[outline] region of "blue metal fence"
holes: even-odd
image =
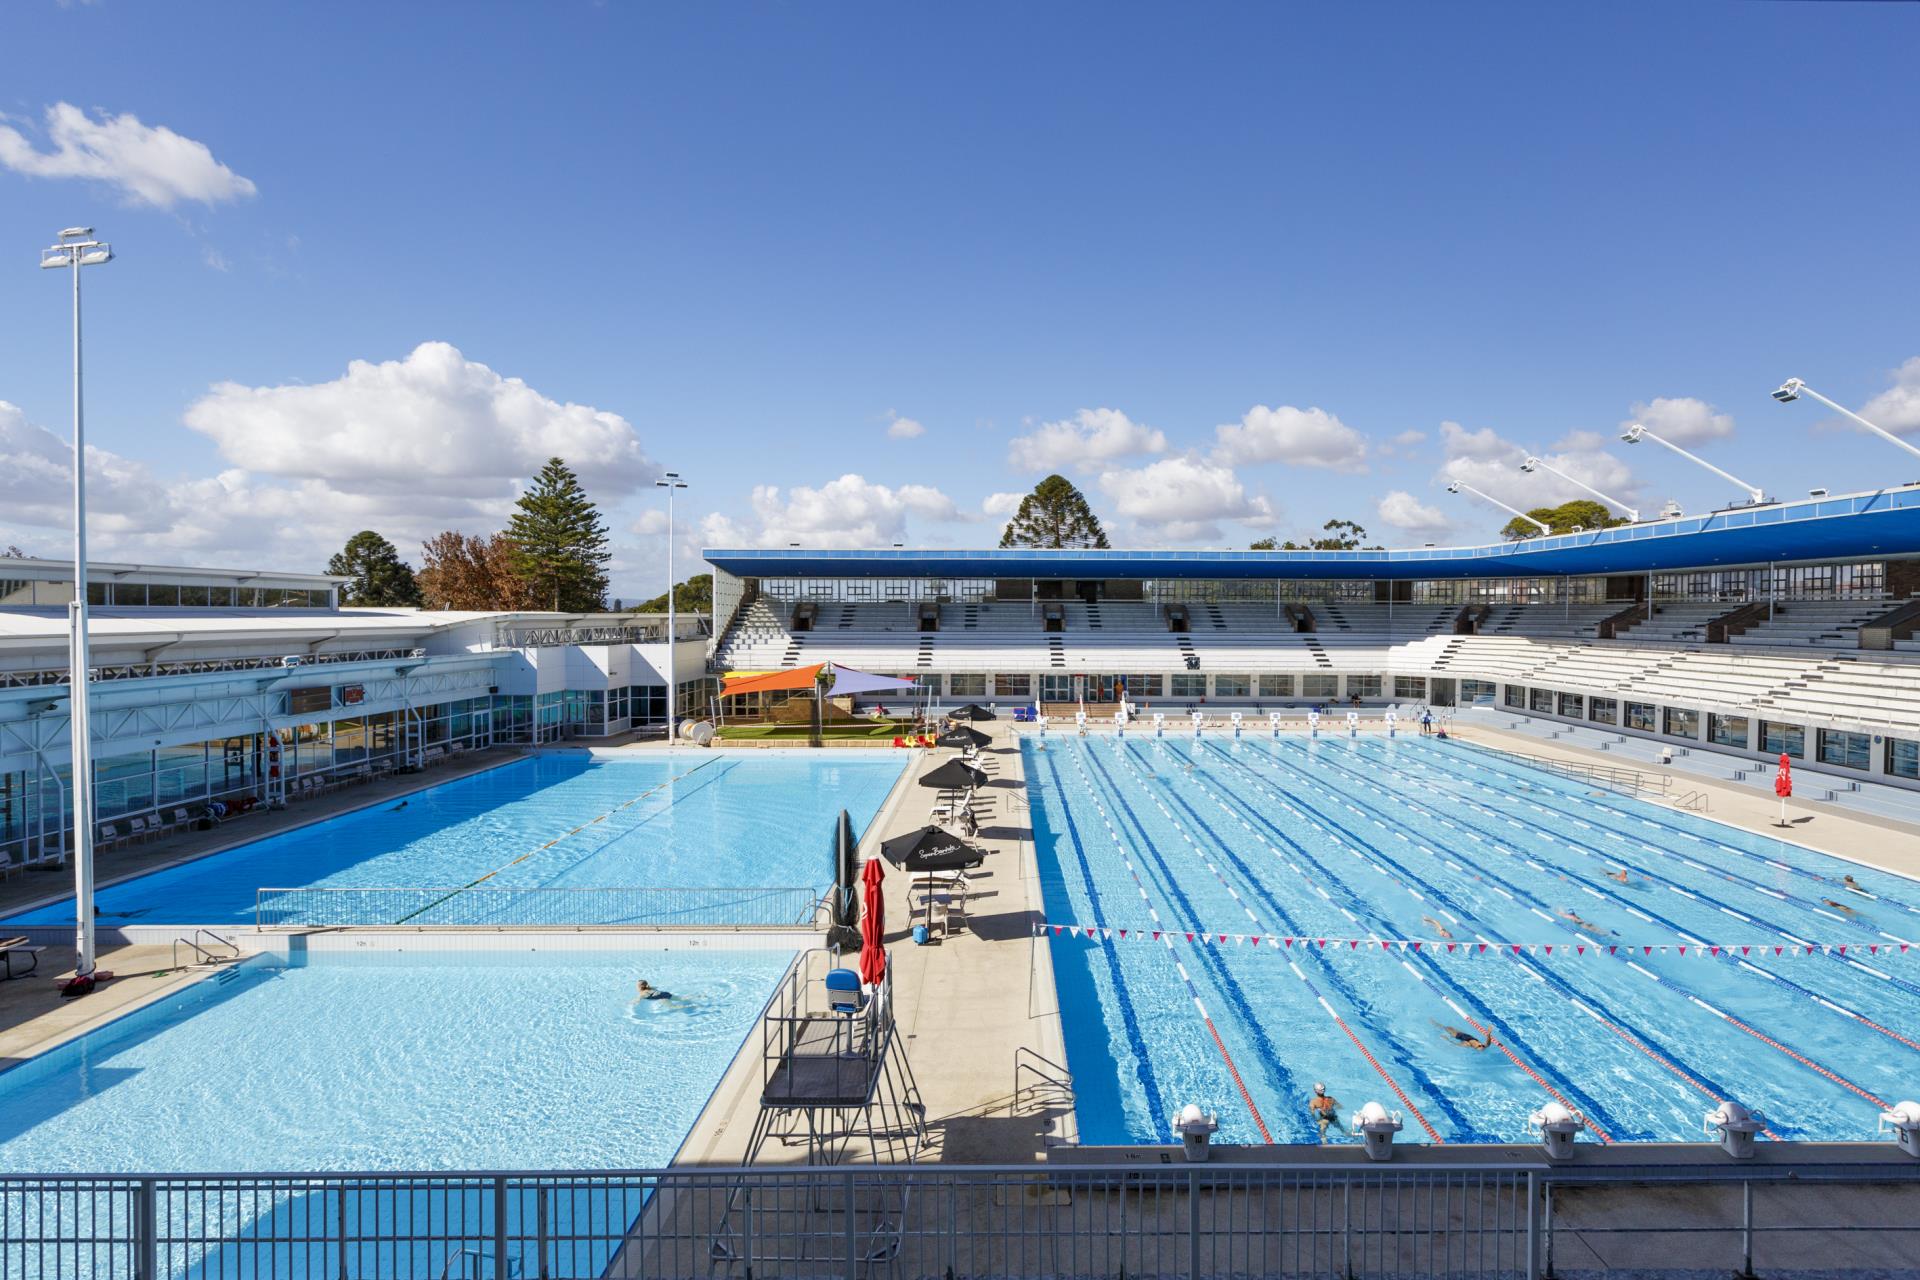
[[[255,926],[262,928],[417,926],[470,926],[493,927],[548,926],[752,927],[811,926],[816,920],[823,892],[812,887],[470,887],[260,888],[256,895]]]

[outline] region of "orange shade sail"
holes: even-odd
[[[812,689],[824,664],[814,664],[810,666],[783,671],[730,678],[722,682],[721,697],[752,693]]]

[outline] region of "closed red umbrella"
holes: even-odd
[[[1792,779],[1790,759],[1788,753],[1782,752],[1779,758],[1779,767],[1774,784],[1774,789],[1781,802],[1781,817],[1778,825],[1784,827],[1790,825],[1787,819],[1787,799],[1792,795]]]
[[[862,943],[859,964],[859,974],[862,982],[870,986],[877,986],[885,976],[883,879],[885,874],[881,859],[873,858],[868,861],[863,873],[863,892],[865,907],[860,926]]]

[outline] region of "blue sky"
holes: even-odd
[[[437,528],[491,529],[541,456],[568,454],[607,509],[619,546],[616,594],[658,591],[664,545],[652,476],[664,465],[687,474],[680,543],[992,543],[1009,500],[1056,465],[1085,489],[1121,544],[1227,546],[1353,517],[1388,544],[1483,541],[1505,516],[1443,491],[1450,474],[1525,506],[1574,493],[1514,466],[1529,448],[1650,513],[1669,497],[1697,512],[1735,495],[1679,458],[1615,438],[1636,415],[1772,492],[1920,479],[1920,460],[1766,394],[1790,374],[1920,440],[1914,139],[1920,7],[1874,3],[1555,6],[1132,6],[150,5],[104,0],[1,8],[0,237],[16,263],[0,302],[0,539],[52,555],[66,548],[58,447],[68,432],[66,290],[33,259],[61,226],[93,223],[120,258],[86,277],[97,552],[114,557],[315,568],[357,527],[380,528],[411,554]]]

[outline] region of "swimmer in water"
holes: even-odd
[[[1337,1099],[1328,1094],[1325,1084],[1316,1082],[1313,1088],[1314,1095],[1309,1101],[1309,1109],[1318,1125],[1320,1141],[1325,1142],[1329,1129],[1338,1124],[1338,1112],[1339,1104]]]
[[[403,800],[393,807],[390,811],[395,812],[401,811],[408,807],[410,800]]]
[[[1859,913],[1852,907],[1832,899],[1823,899],[1824,904],[1837,910],[1849,917],[1856,917]]]
[[[1579,928],[1598,934],[1605,932],[1601,927],[1584,919],[1571,909],[1566,909],[1559,912],[1560,917],[1573,923]]]
[[[1455,1044],[1479,1051],[1484,1051],[1493,1045],[1494,1041],[1490,1033],[1483,1039],[1452,1026],[1436,1023],[1435,1026],[1440,1026],[1447,1038]]]
[[[637,981],[637,995],[642,1000],[672,1000],[674,996],[670,992],[654,987],[644,978]]]
[[[1866,896],[1871,896],[1865,888],[1849,873],[1843,876],[1842,881],[1845,888],[1853,892]]]
[[[1436,935],[1444,939],[1451,939],[1455,936],[1440,922],[1431,916],[1423,916],[1423,923],[1433,930]]]
[[[1621,884],[1626,884],[1630,883],[1630,879],[1629,874],[1626,869],[1622,868],[1612,872],[1608,873],[1607,878]]]

